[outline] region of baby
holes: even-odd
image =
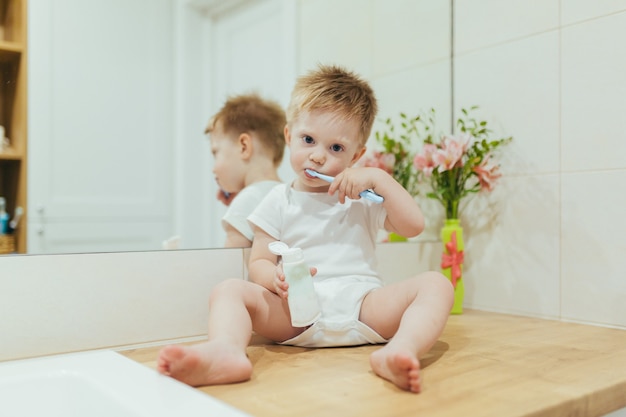
[[[421,210],[411,195],[390,175],[378,168],[354,166],[364,152],[377,110],[376,98],[369,84],[353,73],[337,66],[322,66],[298,79],[287,111],[286,142],[290,151],[290,163],[297,177],[293,183],[277,185],[248,218],[254,229],[254,237],[249,263],[249,280],[226,280],[217,285],[210,295],[208,341],[192,346],[167,346],[161,350],[156,364],[160,372],[194,386],[248,381],[253,371],[246,349],[253,331],[280,344],[315,347],[386,344],[370,355],[370,365],[375,374],[410,392],[421,392],[422,383],[419,358],[429,351],[443,331],[453,302],[452,284],[440,272],[426,272],[396,283],[384,286],[376,270],[376,236],[380,229],[410,237],[418,235],[425,226]],[[278,240],[303,250],[314,277],[315,290],[321,305],[321,318],[308,327],[293,327],[288,306],[289,289],[278,256],[269,251],[268,245]],[[360,193],[368,188],[385,198],[381,204],[360,197]],[[311,175],[309,169],[335,178],[330,184]]]

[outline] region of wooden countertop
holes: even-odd
[[[467,311],[462,315],[450,317],[444,333],[426,358],[422,359],[424,389],[421,394],[410,394],[375,376],[369,368],[368,356],[377,346],[312,349],[265,344],[264,340],[253,338],[248,354],[254,365],[253,377],[249,382],[222,386],[204,387],[199,389],[254,416],[413,416],[420,415],[432,417],[491,416],[599,416],[626,406],[626,331],[599,327],[476,311]],[[128,357],[153,368],[159,347],[120,352]]]

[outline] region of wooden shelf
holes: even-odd
[[[27,208],[27,176],[27,102],[26,87],[27,65],[26,61],[27,53],[26,47],[27,7],[26,0],[0,0],[0,125],[5,129],[5,136],[9,138],[9,147],[0,150],[0,196],[5,198],[7,205],[7,211],[12,217],[16,207]],[[26,253],[26,212],[15,234],[17,253]]]
[[[4,40],[0,40],[0,56],[7,55],[21,54],[23,51],[23,45],[20,43],[9,41]]]
[[[4,160],[21,161],[24,157],[22,153],[10,147],[7,149],[3,149],[5,150],[0,151],[0,161]]]

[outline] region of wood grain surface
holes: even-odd
[[[245,383],[197,388],[254,416],[362,416],[499,416],[599,416],[626,406],[626,331],[592,326],[477,311],[466,311],[463,315],[451,316],[443,335],[428,355],[422,359],[424,390],[419,395],[405,392],[374,375],[369,366],[368,356],[379,346],[311,349],[275,345],[255,336],[247,352],[254,365],[253,379]],[[120,352],[128,357],[153,368],[159,347]]]

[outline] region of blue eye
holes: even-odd
[[[331,150],[334,152],[341,152],[343,150],[343,146],[342,146],[338,144],[335,144],[331,146]]]
[[[306,143],[310,144],[314,143],[314,139],[311,137],[307,135],[306,134],[303,138],[303,141]]]

